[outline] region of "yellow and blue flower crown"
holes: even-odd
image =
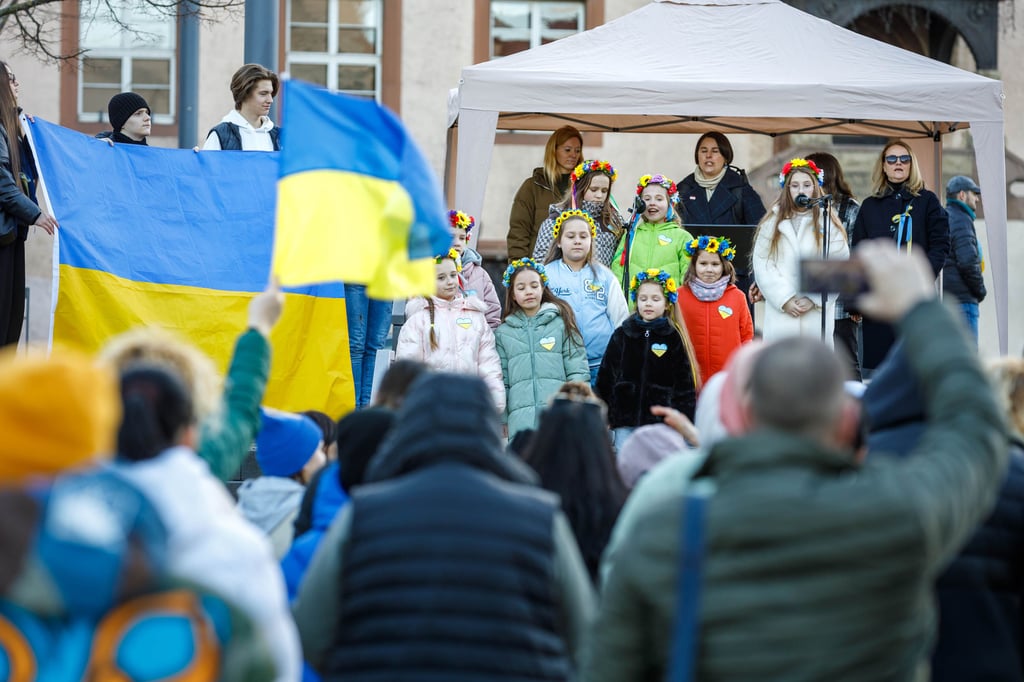
[[[575,183],[581,179],[586,173],[597,171],[602,172],[609,176],[610,179],[613,183],[617,177],[617,173],[612,165],[608,161],[596,160],[587,160],[578,165],[572,172],[570,176],[571,183]]]
[[[637,293],[639,286],[646,281],[654,281],[660,284],[665,293],[666,299],[669,303],[675,303],[678,297],[676,282],[666,271],[652,268],[640,272],[633,276],[631,280],[629,292],[631,301],[636,301]]]
[[[468,238],[475,225],[475,218],[461,211],[455,210],[450,210],[448,214],[450,224],[453,229],[465,229],[467,238]]]
[[[685,249],[688,255],[693,256],[698,250],[717,254],[728,261],[732,261],[736,255],[736,251],[729,240],[724,237],[718,237],[702,235],[685,244]]]
[[[513,261],[509,264],[504,272],[502,279],[503,285],[507,288],[510,286],[512,278],[517,271],[524,268],[534,270],[539,274],[543,286],[548,286],[548,278],[545,268],[539,263],[533,259],[528,257],[524,257]]]
[[[454,261],[455,267],[457,272],[461,273],[462,269],[461,257],[458,251],[453,247],[448,250],[446,254],[435,256],[435,264],[441,264],[446,259],[450,259]]]
[[[555,220],[552,232],[554,241],[557,241],[563,224],[567,220],[571,218],[581,218],[589,225],[592,238],[596,238],[596,225],[592,217],[587,213],[579,209],[570,209],[562,212]]]
[[[819,186],[823,186],[824,178],[824,172],[812,161],[802,158],[793,158],[784,165],[779,175],[779,181],[780,187],[784,187],[787,176],[795,170],[806,167],[817,177]]]

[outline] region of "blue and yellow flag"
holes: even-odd
[[[286,81],[283,96],[283,135],[278,192],[276,239],[272,267],[284,285],[301,285],[335,281],[366,284],[369,297],[387,300],[434,293],[434,255],[447,252],[452,240],[441,190],[429,164],[395,115],[374,102],[330,92],[299,81]]]
[[[278,155],[274,153],[234,152],[197,152],[126,145],[110,147],[107,143],[38,119],[30,127],[39,168],[59,224],[59,276],[52,327],[54,340],[96,351],[112,336],[142,324],[155,324],[176,332],[195,343],[225,369],[236,340],[246,326],[248,301],[266,286],[271,261]],[[265,404],[285,410],[320,409],[337,418],[354,405],[343,285],[328,284],[317,287],[287,290],[283,315],[272,333],[273,357]]]

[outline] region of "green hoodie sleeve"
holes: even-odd
[[[202,422],[200,433],[199,457],[208,463],[212,473],[221,480],[226,480],[238,470],[258,432],[260,421],[259,407],[264,394],[270,370],[271,352],[269,341],[258,331],[250,328],[239,337],[225,381],[221,411]]]

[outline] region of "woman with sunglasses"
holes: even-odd
[[[938,197],[925,188],[916,157],[909,145],[900,139],[893,139],[888,141],[876,161],[872,174],[873,194],[863,201],[853,229],[852,243],[855,247],[860,241],[882,238],[893,239],[898,249],[910,251],[919,250],[925,254],[936,277],[942,269],[950,248],[948,217]],[[895,337],[893,328],[889,325],[865,318],[862,325],[863,343],[862,369],[866,379],[879,366],[893,344]]]

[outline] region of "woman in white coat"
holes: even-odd
[[[766,311],[763,326],[763,338],[768,341],[789,336],[821,336],[822,312],[825,316],[825,342],[831,345],[834,325],[834,309],[836,294],[830,294],[822,311],[820,294],[805,294],[800,291],[799,271],[801,259],[820,259],[823,254],[823,239],[828,235],[828,259],[833,260],[847,260],[850,253],[844,229],[832,210],[826,217],[819,205],[807,206],[822,195],[823,172],[812,162],[797,157],[786,164],[779,176],[781,191],[779,197],[759,224],[754,240],[752,263],[759,287],[765,299]]]

